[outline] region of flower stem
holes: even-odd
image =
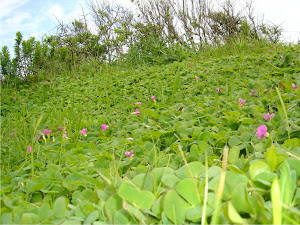
[[[288,133],[288,139],[290,139],[290,130],[288,118],[287,112],[285,106],[280,92],[278,88],[276,86],[276,90],[278,94],[283,110],[284,114],[286,118],[287,129]]]

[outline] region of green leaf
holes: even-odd
[[[176,185],[180,180],[176,175],[172,174],[166,174],[162,176],[161,180],[164,185],[170,188],[175,188]]]
[[[151,191],[152,192],[154,188],[154,178],[152,174],[141,173],[141,174],[136,175],[132,180],[132,182],[138,186],[139,188]]]
[[[241,137],[241,138],[244,143],[250,141],[251,137],[251,133],[247,132],[246,132],[242,134]]]
[[[298,179],[300,178],[300,160],[295,158],[286,158],[285,162],[289,164],[290,169],[295,171],[297,176],[297,180]]]
[[[87,217],[84,222],[84,224],[91,224],[97,220],[99,215],[99,211],[98,210],[94,210],[96,211],[91,212]]]
[[[271,191],[272,209],[273,217],[273,224],[281,224],[282,222],[282,213],[281,202],[280,195],[281,197],[280,189],[277,177],[273,182],[272,184]]]
[[[253,163],[252,163],[249,168],[249,171],[251,179],[254,180],[255,177],[259,174],[263,172],[271,172],[271,170],[269,166],[266,162],[262,161],[257,161]]]
[[[234,173],[240,174],[244,174],[245,173],[241,170],[235,165],[228,165],[229,172],[230,171]]]
[[[136,222],[132,216],[125,210],[123,209],[121,209],[117,211],[114,214],[114,218],[113,220],[114,224],[136,224]]]
[[[135,216],[135,218],[137,218],[140,222],[140,223],[144,224],[146,220],[146,218],[140,210],[128,204],[127,203],[124,207],[130,214]]]
[[[164,176],[166,174],[173,174],[174,172],[174,170],[168,167],[158,167],[160,168],[156,168],[151,171],[150,174],[152,174],[155,182],[155,187],[153,188],[155,188],[161,185],[161,180],[162,176]]]
[[[253,207],[250,202],[249,199],[249,195],[245,184],[238,184],[233,190],[232,195],[231,202],[235,209],[240,213],[247,213],[252,214],[253,212]]]
[[[96,193],[89,189],[84,189],[86,190],[82,191],[82,195],[83,199],[88,201],[91,202],[97,203],[98,202],[98,198]]]
[[[43,221],[51,217],[52,215],[52,211],[49,204],[47,203],[43,203],[38,210],[38,215],[41,220],[42,221]]]
[[[144,190],[140,190],[131,182],[126,180],[126,181],[123,182],[119,188],[118,192],[119,196],[127,200],[136,206],[141,209],[150,209],[155,200],[155,197],[152,192]]]
[[[267,153],[266,152],[267,162],[268,163],[270,167],[272,172],[274,172],[277,166],[277,155],[276,148],[273,144],[269,149]]]
[[[199,182],[195,179],[191,178],[187,178],[182,180],[176,185],[176,190],[189,204],[193,206],[200,205],[201,200],[200,199]]]
[[[296,188],[296,175],[295,171],[291,171],[288,163],[286,162],[285,161],[282,165],[281,169],[281,173],[279,181],[280,190],[281,196],[281,200],[285,205],[290,206],[292,202],[293,195]]]
[[[53,215],[58,218],[64,218],[66,213],[66,201],[64,197],[60,197],[56,199],[53,205]]]
[[[172,222],[177,224],[181,224],[185,223],[185,218],[186,212],[191,206],[177,194],[177,192],[173,190],[169,190],[165,196],[164,199],[164,211],[167,216]]]
[[[242,141],[239,137],[235,136],[234,136],[230,138],[228,142],[228,143],[230,147],[236,146],[242,143]]]
[[[193,222],[194,223],[199,223],[201,221],[202,215],[202,208],[199,206],[195,207],[194,207],[187,210],[186,215],[186,219]]]
[[[226,174],[224,189],[223,195],[222,198],[225,201],[229,200],[231,197],[231,193],[235,187],[235,186],[239,184],[243,184],[247,185],[248,181],[248,179],[245,175],[233,173],[234,172],[227,171]],[[220,179],[220,176],[217,176],[210,181],[208,185],[209,189],[214,190],[215,193],[219,192],[218,191]]]
[[[182,179],[190,177],[198,177],[204,173],[205,173],[205,166],[200,162],[192,162],[188,164],[183,166],[177,170],[176,169],[175,173],[178,177]]]
[[[21,218],[21,223],[24,224],[38,224],[40,221],[39,217],[37,217],[39,216],[33,213],[24,213]]]
[[[1,218],[1,224],[12,224],[12,214],[10,213],[2,213]]]
[[[265,150],[265,148],[264,143],[261,142],[253,146],[256,151],[261,152]]]
[[[233,164],[237,162],[239,160],[240,148],[238,146],[235,146],[231,147],[229,151],[228,158],[229,163]]]
[[[246,222],[239,214],[234,207],[230,201],[229,201],[226,206],[225,209],[225,213],[228,218],[232,223],[239,224],[246,224]]]
[[[113,222],[114,214],[117,211],[122,208],[123,201],[122,200],[119,196],[120,195],[114,194],[107,200],[104,207],[105,209],[106,214],[111,222]]]
[[[254,123],[254,120],[250,118],[244,118],[240,120],[242,123],[242,124],[246,124],[250,125]]]
[[[282,147],[287,149],[290,150],[294,149],[295,147],[299,147],[300,145],[300,139],[298,138],[292,138],[294,139],[289,139],[285,140],[284,145],[283,143]]]
[[[160,196],[154,203],[152,206],[151,211],[157,215],[161,215],[161,214],[163,211],[163,196]]]

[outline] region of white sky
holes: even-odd
[[[33,36],[39,39],[44,34],[54,34],[56,31],[57,19],[66,23],[82,14],[81,6],[85,6],[89,0],[0,0],[0,48],[7,44],[11,52],[14,44],[15,35],[17,31],[21,31],[25,40],[30,36]],[[255,0],[254,3],[256,15],[260,15],[264,14],[264,19],[268,22],[272,22],[276,24],[282,24],[284,40],[290,42],[297,42],[300,38],[300,18],[299,14],[300,6],[300,0]],[[120,2],[128,6],[132,5],[130,0],[114,0],[115,1]]]

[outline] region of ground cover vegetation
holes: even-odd
[[[300,219],[300,127],[299,122],[300,46],[278,43],[278,30],[272,33],[269,25],[259,26],[239,14],[226,14],[225,9],[235,9],[229,2],[213,15],[225,23],[212,23],[224,33],[216,35],[216,31],[203,33],[202,23],[195,25],[198,19],[209,27],[207,15],[212,16],[210,8],[201,1],[191,1],[192,7],[177,5],[188,1],[136,1],[141,20],[137,23],[121,6],[112,6],[102,2],[91,2],[91,13],[99,24],[98,35],[87,31],[87,22],[76,21],[69,25],[58,25],[63,32],[47,38],[41,44],[33,39],[22,40],[21,34],[17,33],[15,52],[17,57],[11,60],[7,48],[2,48],[1,61],[2,84],[1,91],[1,224],[7,224],[130,224],[180,224],[185,223],[220,224],[298,224]],[[176,32],[173,19],[185,17],[185,37]],[[228,33],[226,22],[230,21],[230,15],[239,20],[233,33]],[[114,24],[121,24],[135,30],[128,34]],[[111,17],[133,19],[126,23],[122,20],[112,23]],[[202,14],[192,14],[201,5]],[[187,10],[176,15],[176,8]],[[247,24],[247,34],[242,27]],[[130,43],[127,38],[137,38]]]

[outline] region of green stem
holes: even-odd
[[[223,150],[222,169],[220,176],[219,187],[218,186],[217,196],[217,200],[215,206],[215,210],[212,216],[211,224],[217,224],[219,223],[220,209],[220,205],[222,201],[223,191],[224,193],[225,179],[226,170],[227,166],[228,154],[229,149],[227,145],[226,144]]]
[[[206,170],[205,177],[205,189],[204,198],[202,214],[201,224],[205,225],[204,224],[206,223],[207,225],[206,218],[206,212],[208,192],[208,164],[207,153],[207,149],[205,149],[205,172]]]
[[[286,118],[287,129],[288,133],[288,137],[290,140],[290,130],[288,118],[287,112],[285,106],[280,92],[278,88],[276,86],[276,90],[278,94],[283,110],[284,114]]]

